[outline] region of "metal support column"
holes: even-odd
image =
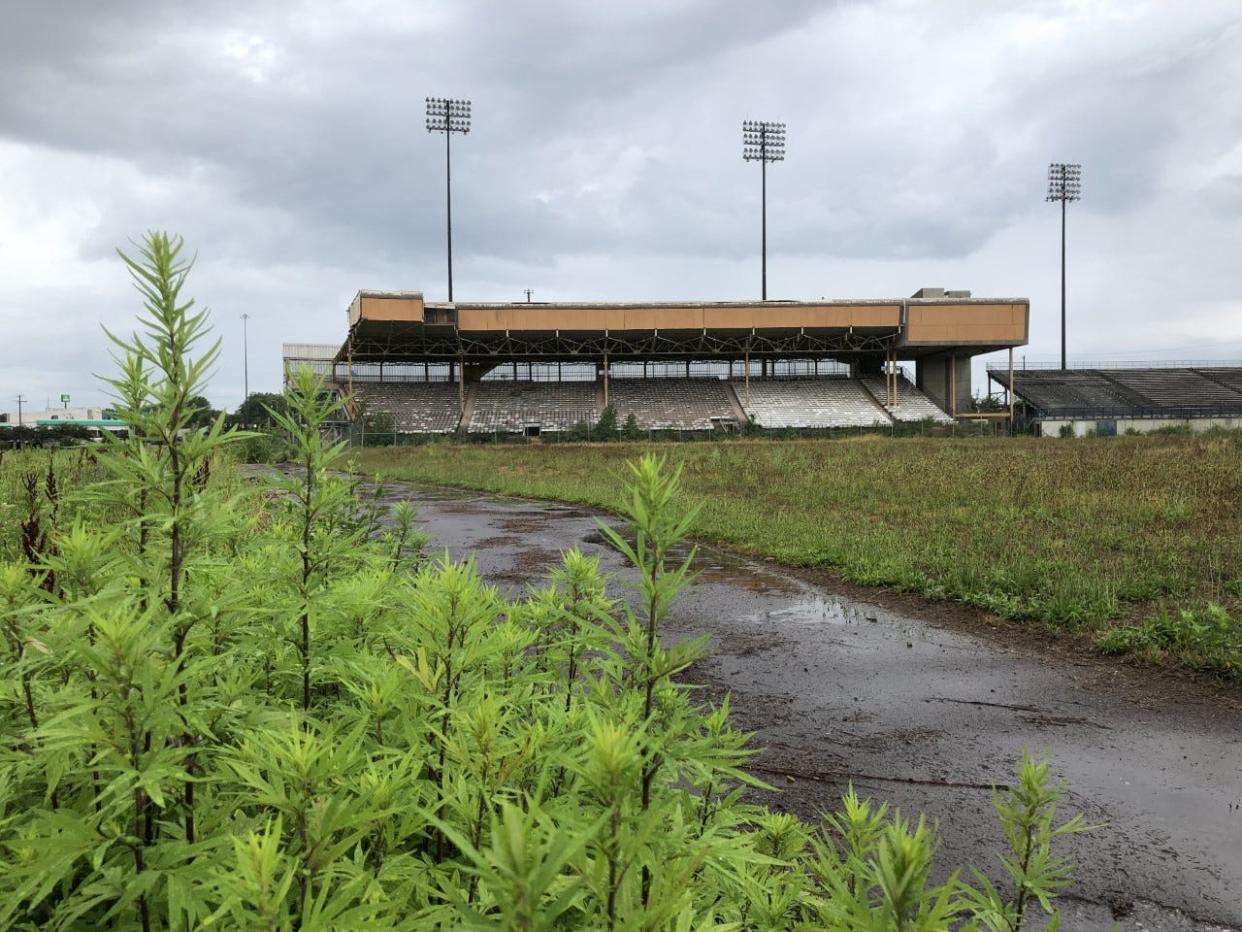
[[[605,408],[609,407],[609,362],[607,352],[603,357],[603,399]]]
[[[749,352],[748,346],[744,352],[744,383],[745,405],[749,410],[750,404],[750,375]]]
[[[1009,377],[1008,388],[1009,414],[1010,427],[1012,432],[1015,411],[1014,392],[1014,371],[1013,348],[1010,347],[1008,353],[1008,373]]]
[[[458,367],[459,403],[459,420],[464,418],[465,410],[465,396],[464,363],[464,357],[459,356]]]

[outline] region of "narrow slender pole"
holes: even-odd
[[[448,283],[448,302],[453,303],[452,250],[451,190],[451,140],[452,132],[449,118],[446,114],[446,123],[448,127],[445,132],[446,146],[446,200],[447,222],[447,261]]]
[[[244,400],[249,398],[248,381],[248,314],[242,314],[243,326],[243,348],[244,370]]]
[[[1067,202],[1066,198],[1062,196],[1061,201],[1062,208],[1061,253],[1061,369],[1065,370],[1067,366],[1066,337],[1066,206]]]
[[[20,427],[24,426],[23,419],[23,407],[26,400],[23,395],[19,394],[16,399],[16,402],[18,406],[18,426]]]

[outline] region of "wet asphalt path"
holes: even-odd
[[[1068,806],[1107,827],[1069,842],[1079,867],[1064,913],[1070,929],[1201,929],[1242,926],[1242,705],[1192,689],[1163,690],[1141,674],[1123,667],[1102,678],[1099,662],[1069,660],[846,599],[777,567],[708,547],[699,549],[697,582],[672,611],[665,637],[712,636],[712,654],[687,676],[714,699],[731,692],[738,726],[757,732],[755,769],[782,792],[764,800],[810,819],[835,803],[851,778],[860,793],[937,818],[941,827],[941,863],[948,865],[974,863],[1000,879],[994,853],[1003,842],[987,786],[1009,780],[1022,749],[1051,756],[1053,773],[1070,783]],[[594,512],[576,507],[389,482],[388,497],[416,502],[433,551],[447,549],[457,559],[474,553],[482,577],[517,596],[574,545],[603,556],[605,570],[623,579],[629,574],[618,555],[601,543]]]

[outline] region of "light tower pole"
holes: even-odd
[[[1067,369],[1066,314],[1066,229],[1067,203],[1081,199],[1081,163],[1051,163],[1049,167],[1049,184],[1046,202],[1060,202],[1061,208],[1061,370]]]
[[[446,142],[446,213],[447,235],[447,270],[448,302],[453,303],[452,248],[451,195],[451,138],[454,133],[468,134],[470,129],[472,101],[464,99],[448,99],[427,97],[426,102],[426,128],[429,133],[440,132],[444,133]]]
[[[244,400],[248,400],[249,396],[248,383],[248,330],[247,325],[249,314],[244,312],[241,316],[243,324],[243,352],[244,374]]]
[[[763,302],[767,300],[766,247],[766,165],[770,162],[783,161],[785,156],[786,127],[784,123],[747,120],[743,122],[743,156],[745,161],[759,161],[761,165],[761,258],[762,268],[761,293]]]

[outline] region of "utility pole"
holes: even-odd
[[[26,401],[25,397],[20,393],[15,400],[18,406],[18,426],[20,427],[24,426],[23,421],[23,406]]]
[[[1051,163],[1049,167],[1049,186],[1046,202],[1060,202],[1061,210],[1061,370],[1067,369],[1066,312],[1066,209],[1068,202],[1081,200],[1081,163]]]
[[[524,291],[526,298],[526,302],[531,304],[533,291],[529,288],[525,288]]]
[[[446,143],[446,213],[447,235],[447,268],[448,302],[453,303],[452,250],[451,194],[451,138],[454,133],[469,134],[470,128],[472,101],[465,99],[448,99],[427,97],[426,102],[426,128],[428,132],[444,132]]]
[[[747,120],[743,122],[743,156],[745,161],[759,161],[761,166],[761,296],[763,301],[767,301],[766,246],[766,165],[770,162],[784,161],[785,155],[786,127],[784,123]]]
[[[243,324],[243,352],[244,374],[244,401],[249,399],[248,380],[248,327],[247,325],[249,314],[244,312],[241,316]]]

